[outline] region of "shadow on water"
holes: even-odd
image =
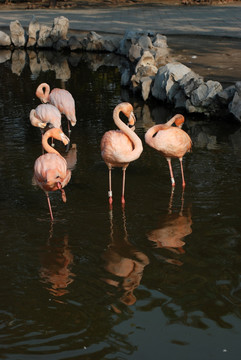
[[[227,359],[236,360],[239,354],[241,287],[240,230],[240,181],[241,173],[240,142],[241,136],[239,124],[186,115],[185,129],[193,141],[193,151],[184,157],[186,188],[182,190],[179,160],[173,160],[173,169],[176,182],[175,192],[171,188],[167,162],[163,157],[144,143],[144,134],[155,123],[165,122],[177,111],[154,101],[144,103],[120,86],[120,69],[123,60],[109,55],[83,54],[69,58],[56,58],[56,54],[48,52],[40,60],[31,53],[35,66],[23,66],[17,70],[20,60],[13,66],[12,59],[0,63],[0,127],[2,138],[0,145],[1,225],[1,321],[1,353],[4,358],[13,360],[40,359],[147,359],[151,352],[173,360],[178,356],[187,359],[220,359],[224,354]],[[42,153],[40,130],[30,125],[29,112],[39,104],[34,92],[41,82],[47,82],[52,87],[63,87],[71,92],[76,102],[77,125],[71,131],[71,144],[69,152],[58,142],[55,146],[67,160],[73,176],[66,188],[67,202],[63,203],[57,191],[50,196],[56,221],[51,224],[46,199],[42,190],[32,185],[34,160]],[[108,205],[108,170],[100,155],[100,140],[106,131],[115,128],[112,116],[113,108],[121,101],[128,101],[133,104],[137,120],[136,132],[143,142],[143,152],[140,158],[129,165],[127,172],[125,210],[121,205],[121,168],[113,170],[113,191],[115,195],[112,212]],[[67,131],[67,122],[63,119],[63,129]]]

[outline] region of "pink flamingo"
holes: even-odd
[[[46,193],[51,219],[53,222],[53,215],[50,201],[48,192],[51,191],[61,190],[62,196],[62,200],[66,203],[66,195],[63,189],[68,183],[71,177],[71,171],[67,169],[67,163],[65,159],[61,156],[57,150],[53,149],[48,143],[48,139],[52,137],[63,142],[66,146],[69,142],[69,138],[63,133],[61,129],[57,128],[52,128],[45,133],[42,138],[42,145],[44,149],[47,153],[38,157],[35,162],[34,167],[34,183],[36,184]]]
[[[29,115],[31,124],[36,127],[40,127],[40,129],[41,129],[45,128],[48,123],[51,127],[60,128],[61,128],[61,114],[57,107],[53,105],[49,104],[41,104],[36,107],[37,108],[31,110]]]
[[[177,114],[166,123],[164,124],[159,124],[152,127],[146,132],[145,137],[145,141],[148,145],[152,147],[158,151],[166,158],[168,162],[171,180],[173,188],[175,185],[175,180],[173,174],[171,162],[171,158],[179,158],[181,167],[182,181],[183,188],[185,186],[185,182],[182,161],[184,155],[191,150],[192,143],[191,139],[187,133],[181,129],[184,122],[184,118],[183,115]],[[176,127],[172,126],[173,123],[175,123]]]
[[[125,202],[124,194],[125,188],[125,175],[126,169],[130,162],[135,160],[139,158],[143,150],[142,142],[139,137],[135,134],[133,130],[128,127],[119,117],[121,111],[128,119],[128,125],[132,126],[136,123],[136,119],[133,112],[133,108],[131,104],[126,102],[122,102],[116,106],[113,112],[113,118],[115,123],[120,130],[111,130],[105,133],[101,141],[101,155],[103,159],[108,167],[109,171],[109,189],[108,193],[109,199],[109,204],[111,205],[113,200],[112,199],[111,174],[112,167],[122,167],[123,172],[122,187],[122,194],[121,201],[123,205]]]
[[[40,99],[42,103],[49,103],[57,107],[61,113],[65,115],[67,117],[68,121],[68,130],[70,133],[69,121],[73,127],[74,126],[75,126],[77,119],[76,121],[75,106],[75,102],[73,97],[70,92],[64,89],[54,88],[50,93],[50,86],[46,83],[41,83],[38,87],[36,91],[36,96]]]

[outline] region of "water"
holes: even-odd
[[[100,141],[105,131],[115,128],[112,118],[113,107],[121,101],[130,101],[134,106],[137,122],[136,132],[143,141],[145,132],[154,122],[166,122],[176,111],[154,102],[145,104],[120,87],[119,58],[87,54],[61,58],[51,53],[40,53],[38,60],[33,53],[16,52],[12,59],[0,63],[0,87],[1,141],[0,145],[1,195],[1,247],[0,358],[12,360],[139,359],[221,359],[236,360],[240,357],[241,309],[240,181],[241,173],[240,142],[240,128],[238,124],[188,116],[184,128],[193,139],[193,151],[184,157],[184,168],[187,186],[182,192],[179,161],[172,161],[177,186],[172,193],[166,160],[143,142],[144,150],[140,158],[128,167],[126,177],[126,207],[121,208],[121,169],[113,170],[113,210],[109,209],[107,196],[108,184],[108,171],[100,155]],[[59,192],[50,195],[55,221],[51,224],[46,198],[42,190],[32,185],[33,167],[35,160],[41,153],[41,137],[39,129],[32,127],[29,121],[29,111],[40,103],[34,92],[41,82],[47,82],[52,87],[64,87],[72,93],[76,101],[77,124],[72,130],[70,143],[77,145],[72,151],[72,160],[75,165],[70,183],[66,186],[67,204],[63,203]],[[60,144],[55,145],[64,156],[65,148]],[[66,133],[67,123],[63,118],[63,126]]]

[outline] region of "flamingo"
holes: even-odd
[[[145,135],[145,142],[151,147],[152,147],[158,151],[166,158],[168,162],[171,180],[172,186],[175,187],[175,180],[173,174],[171,162],[171,158],[179,158],[180,164],[181,165],[182,183],[183,189],[185,186],[185,182],[182,161],[184,155],[191,150],[192,143],[191,139],[187,133],[181,129],[184,122],[184,118],[183,115],[177,114],[167,122],[168,123],[155,125],[148,130]],[[172,126],[173,123],[175,123],[176,127]]]
[[[109,171],[109,192],[108,190],[109,204],[111,205],[113,201],[112,197],[111,176],[111,171],[113,167],[122,167],[123,172],[122,185],[122,195],[121,200],[122,204],[125,204],[124,191],[125,193],[125,175],[126,169],[130,162],[135,160],[139,158],[143,150],[141,139],[135,134],[133,130],[128,127],[119,117],[121,111],[128,119],[128,125],[132,126],[135,124],[136,120],[135,116],[133,112],[133,108],[131,104],[126,102],[122,102],[116,106],[113,112],[113,119],[119,130],[111,130],[105,133],[101,140],[101,155],[103,159],[108,167]]]
[[[75,108],[75,102],[73,97],[70,92],[64,89],[54,88],[50,93],[50,86],[46,83],[41,83],[37,88],[36,92],[36,96],[40,99],[42,103],[49,103],[57,107],[61,113],[65,115],[67,117],[68,121],[68,128],[69,134],[71,131],[69,125],[69,121],[73,127],[74,126],[75,126],[77,119],[76,121]]]
[[[38,157],[35,162],[34,167],[34,183],[40,187],[46,194],[50,213],[51,218],[52,222],[54,220],[51,205],[49,196],[48,192],[51,191],[61,190],[62,196],[62,200],[66,203],[66,195],[63,189],[68,183],[71,177],[71,171],[67,169],[67,163],[65,159],[59,154],[60,153],[48,144],[48,139],[52,137],[63,142],[66,146],[69,142],[69,138],[63,133],[61,129],[57,128],[52,128],[45,133],[42,138],[42,145],[44,149],[47,153]]]
[[[29,116],[31,124],[36,127],[40,127],[40,129],[44,129],[48,123],[51,127],[60,128],[61,128],[61,114],[57,107],[51,104],[41,104],[36,107],[36,109],[32,109]]]
[[[50,127],[61,128],[61,114],[59,110],[54,105],[48,104],[39,104],[36,109],[32,109],[30,112],[30,116],[29,114],[31,124],[36,127],[40,127],[41,132],[42,136],[44,132],[44,127],[46,130],[46,126],[49,125]],[[53,139],[52,140],[52,146],[54,146]]]

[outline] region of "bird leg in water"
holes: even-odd
[[[186,183],[185,185],[184,173],[183,169],[182,158],[178,159],[180,160],[181,169],[182,179],[182,186],[185,187]]]
[[[62,187],[61,183],[59,182],[58,181],[57,185],[61,192],[63,202],[66,202],[67,200],[65,192],[63,188]]]
[[[125,190],[125,180],[126,168],[121,169],[123,170],[123,174],[122,185],[122,196],[121,201],[124,206],[125,202],[124,194]]]
[[[109,203],[111,206],[113,201],[112,197],[112,193],[111,180],[111,171],[112,169],[110,165],[109,170],[109,188],[108,195],[109,199]]]
[[[173,174],[171,162],[171,159],[169,158],[167,158],[168,163],[169,167],[170,175],[173,188],[175,185],[175,180]]]
[[[46,195],[48,203],[50,213],[51,219],[52,222],[54,220],[52,211],[49,195],[47,191],[46,194]]]

